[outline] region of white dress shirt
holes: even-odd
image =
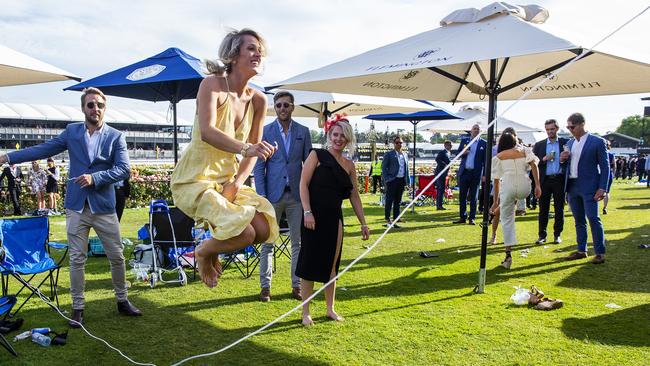
[[[573,179],[578,178],[578,166],[582,150],[588,138],[589,134],[587,131],[583,136],[582,135],[578,141],[577,137],[571,147],[571,156],[569,178]]]
[[[97,128],[91,136],[87,127],[86,128],[84,136],[88,149],[88,154],[89,160],[91,164],[98,154],[100,138],[103,132],[104,124],[98,129]]]

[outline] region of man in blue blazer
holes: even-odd
[[[566,162],[568,171],[566,175],[566,190],[570,207],[574,217],[577,241],[577,251],[568,256],[566,260],[575,260],[587,257],[587,226],[586,219],[588,219],[594,245],[595,256],[591,262],[595,264],[605,263],[605,242],[603,225],[599,216],[598,202],[605,197],[609,176],[609,165],[605,139],[589,134],[585,129],[585,120],[582,114],[575,113],[568,117],[566,128],[575,136],[567,144],[567,148],[560,155],[560,162]]]
[[[459,198],[459,220],[452,222],[455,224],[463,224],[467,222],[471,225],[475,225],[476,209],[477,204],[478,190],[482,180],[485,161],[487,142],[483,139],[479,138],[476,142],[469,147],[462,155],[458,172]],[[470,132],[470,136],[462,138],[457,153],[460,154],[470,141],[480,134],[480,126],[475,123]],[[469,199],[470,209],[469,216],[467,213],[467,202]]]
[[[554,221],[553,242],[557,244],[562,243],[561,235],[564,225],[565,184],[566,176],[566,162],[560,163],[560,153],[564,150],[567,140],[556,135],[559,130],[559,125],[555,119],[550,119],[545,122],[545,128],[548,138],[537,142],[534,146],[533,153],[539,158],[539,176],[541,184],[542,193],[539,199],[538,234],[537,244],[544,244],[547,240],[547,227],[549,219],[550,203],[552,196],[554,204]]]
[[[69,325],[77,329],[83,323],[85,274],[85,265],[87,257],[89,229],[93,228],[100,239],[110,263],[113,285],[117,301],[117,308],[120,313],[131,316],[142,315],[140,311],[128,301],[126,283],[124,258],[119,225],[115,209],[115,194],[113,183],[129,178],[130,166],[125,139],[122,133],[104,123],[103,119],[106,106],[106,97],[99,89],[89,88],[84,90],[81,99],[85,122],[68,124],[63,132],[45,143],[0,156],[0,162],[17,163],[36,160],[56,155],[66,150],[69,154],[69,178],[67,184],[64,206],[66,210],[66,225],[70,257],[70,288],[73,312]]]
[[[393,227],[400,228],[395,220],[399,217],[401,201],[406,184],[410,181],[408,165],[408,158],[406,154],[401,151],[403,141],[399,135],[393,139],[394,149],[385,154],[382,161],[382,179],[385,189],[385,218],[386,222],[385,227],[393,223]],[[390,219],[391,209],[393,214],[393,220]]]
[[[451,141],[448,140],[444,142],[444,149],[437,154],[435,159],[436,163],[436,168],[434,174],[435,177],[445,168],[450,164],[451,160],[451,151],[452,145]],[[444,197],[446,186],[446,178],[448,174],[448,170],[445,170],[435,182],[436,188],[436,204],[437,210],[447,210],[443,205]]]
[[[312,148],[310,131],[307,127],[303,126],[292,120],[291,116],[294,109],[294,96],[290,93],[282,90],[274,95],[274,106],[277,117],[275,121],[265,126],[263,130],[263,140],[278,147],[279,153],[273,154],[268,160],[258,159],[253,171],[256,189],[259,194],[267,198],[275,208],[276,217],[279,223],[284,212],[289,228],[291,244],[291,261],[292,295],[296,300],[302,300],[300,289],[300,278],[296,276],[295,272],[301,244],[301,229],[303,212],[299,192],[299,186],[302,170],[302,166]],[[261,248],[260,267],[260,282],[261,288],[260,301],[267,302],[271,299],[270,290],[273,270],[272,263],[274,243],[264,243]]]

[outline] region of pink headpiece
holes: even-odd
[[[324,130],[326,134],[327,134],[330,129],[339,122],[342,121],[349,123],[349,120],[345,117],[348,115],[342,114],[335,114],[335,116],[326,122],[324,126]]]

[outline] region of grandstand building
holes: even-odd
[[[79,107],[52,105],[13,103],[0,103],[0,152],[6,152],[40,144],[60,134],[68,123],[80,122],[84,121],[84,116]],[[173,124],[169,115],[157,112],[111,108],[107,109],[104,118],[104,122],[125,133],[128,150],[131,159],[173,159]],[[178,143],[181,148],[190,141],[191,124],[185,120],[179,119]],[[67,159],[67,153],[63,153],[56,159]]]

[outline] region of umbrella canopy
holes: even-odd
[[[487,113],[481,109],[473,108],[462,108],[459,112],[453,113],[463,120],[443,120],[431,122],[418,127],[418,131],[424,131],[444,133],[469,131],[474,124],[479,124],[482,130],[486,130],[489,123]],[[538,128],[528,126],[524,124],[500,117],[495,125],[495,131],[500,132],[509,127],[514,128],[517,133],[522,133],[543,132],[543,130]]]
[[[81,78],[71,73],[26,55],[2,45],[0,45],[0,86],[9,86],[33,84],[57,81],[73,80],[80,81]]]
[[[319,122],[321,127],[324,120],[332,114],[345,114],[349,116],[361,116],[373,113],[384,113],[413,112],[428,108],[435,109],[436,107],[429,102],[395,98],[381,97],[375,97],[364,95],[356,95],[336,93],[331,93],[313,92],[297,90],[288,90],[294,97],[295,108],[292,117],[312,117],[319,118]],[[268,106],[267,115],[273,116],[275,113],[273,99],[273,94],[268,94]]]
[[[496,2],[481,9],[462,9],[454,12],[441,21],[441,27],[297,76],[277,84],[282,87],[305,90],[338,92],[454,102],[489,100],[488,120],[495,120],[497,99],[513,100],[530,90],[529,98],[536,99],[619,94],[646,92],[650,90],[650,65],[583,48],[543,30],[538,24],[545,22],[549,12],[538,6],[515,6],[502,2]],[[477,292],[482,293],[485,285],[487,244],[488,210],[484,210],[483,217],[481,257]],[[491,156],[486,154],[486,182],[491,179]],[[579,57],[577,62],[557,76],[551,73]],[[488,129],[488,146],[493,145],[494,127]],[[484,189],[484,201],[489,201],[489,189]],[[543,86],[536,86],[542,79],[547,81]]]
[[[278,83],[277,87],[305,90],[335,92],[452,102],[472,102],[485,100],[491,60],[499,60],[499,99],[508,100],[517,99],[523,92],[533,88],[536,83],[586,50],[564,39],[555,36],[523,18],[528,14],[538,23],[544,12],[531,10],[502,3],[494,3],[481,10],[465,9],[453,13],[443,20],[443,26],[294,77]],[[528,98],[536,99],[619,94],[647,92],[650,88],[650,69],[647,64],[593,51],[575,65],[533,91]],[[477,14],[476,19],[467,23],[456,22],[457,14]]]
[[[417,146],[417,124],[421,121],[428,120],[426,121],[435,120],[456,120],[462,118],[448,112],[443,109],[435,109],[433,110],[428,110],[411,113],[398,113],[378,114],[374,114],[363,117],[364,119],[390,121],[410,121],[413,125],[413,154],[412,158],[413,160],[412,175],[413,179],[411,183],[412,187],[412,199],[415,199],[415,169]],[[415,209],[415,205],[412,205],[413,212]]]
[[[177,119],[176,104],[183,99],[194,99],[204,75],[201,61],[177,48],[169,48],[161,53],[138,62],[104,74],[64,89],[80,91],[87,87],[95,87],[101,89],[104,94],[156,102],[161,101],[167,101],[172,104],[174,133],[174,161],[177,162],[178,145],[177,140]]]

